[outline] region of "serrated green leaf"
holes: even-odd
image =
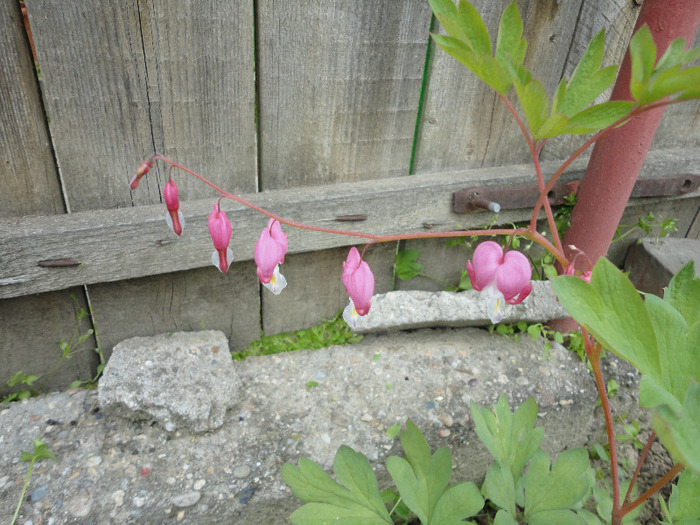
[[[680,413],[676,412],[666,405],[657,406],[652,418],[653,427],[662,443],[669,451],[675,460],[700,473],[700,441],[698,437],[700,433],[700,385],[693,380],[688,388]]]
[[[650,318],[641,298],[626,276],[605,258],[601,258],[594,267],[590,285],[579,278],[572,276],[562,276],[552,279],[553,288],[567,311],[599,341],[604,347],[632,364],[643,373],[658,377],[660,373],[660,368],[655,337]]]
[[[436,505],[430,524],[433,525],[464,525],[464,519],[475,515],[484,507],[484,500],[479,490],[473,482],[463,482],[451,486],[443,493]]]
[[[507,63],[522,64],[526,49],[526,43],[524,46],[522,41],[523,24],[521,16],[515,1],[512,1],[506,8],[501,17],[497,41],[495,58],[502,67],[507,70]]]
[[[505,510],[512,516],[516,515],[515,486],[513,476],[509,466],[496,462],[489,467],[484,483],[484,490],[487,498],[498,507]]]
[[[563,99],[558,103],[557,112],[571,117],[587,106],[613,83],[616,76],[616,66],[611,66],[601,69],[604,53],[605,31],[601,30],[591,41],[574,71],[566,89]]]
[[[334,469],[340,471],[340,477],[350,486],[346,489],[334,480],[316,463],[304,458],[300,459],[298,468],[289,463],[283,465],[281,472],[284,481],[292,491],[305,505],[293,513],[290,518],[294,524],[356,523],[361,519],[363,523],[382,524],[391,524],[392,522],[380,496],[377,484],[368,461],[364,456],[345,446],[341,446],[336,455]]]
[[[590,488],[590,462],[588,454],[583,448],[563,451],[550,469],[550,463],[546,453],[540,449],[536,451],[530,463],[525,479],[525,508],[526,522],[535,524],[530,519],[541,515],[542,512],[569,509],[578,505],[589,492]]]
[[[677,483],[673,488],[668,503],[668,510],[674,524],[690,525],[692,523],[700,523],[700,507],[697,502],[700,501],[700,474],[686,468],[681,475]]]
[[[634,102],[617,100],[602,103],[587,108],[570,118],[568,125],[566,129],[566,133],[573,134],[580,134],[596,132],[605,128],[629,114],[634,106]]]

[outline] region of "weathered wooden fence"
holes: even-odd
[[[130,0],[106,1],[26,0],[36,52],[36,70],[17,0],[1,0],[0,15],[0,393],[15,370],[43,374],[59,359],[58,341],[70,339],[79,307],[91,310],[83,328],[93,325],[105,355],[122,338],[179,330],[222,329],[236,349],[259,336],[312,325],[343,307],[347,300],[340,281],[341,265],[352,238],[288,231],[290,251],[283,269],[290,285],[279,298],[260,290],[252,260],[253,244],[267,219],[231,202],[223,205],[234,225],[232,245],[237,261],[224,276],[209,264],[212,248],[205,222],[216,195],[206,185],[175,173],[187,226],[179,239],[165,225],[161,191],[168,172],[159,164],[133,193],[126,185],[139,163],[157,151],[196,170],[217,184],[290,218],[325,226],[348,227],[336,217],[361,213],[367,220],[350,224],[355,230],[380,232],[475,227],[488,221],[483,216],[460,216],[450,212],[451,193],[466,186],[531,182],[527,149],[506,109],[488,88],[430,43],[431,13],[427,0],[214,0],[208,1]],[[562,76],[570,74],[591,37],[604,26],[607,31],[607,62],[620,62],[639,9],[631,0],[520,0],[529,46],[527,64],[551,92]],[[698,103],[669,108],[646,169],[647,175],[699,171],[700,113]],[[422,258],[434,275],[455,277],[465,258],[437,242],[417,241],[405,245],[423,250]],[[699,236],[698,198],[652,202],[677,218],[681,235]],[[392,268],[396,245],[378,245],[368,252],[380,293],[394,287]],[[86,351],[45,386],[54,387],[94,375],[96,356]],[[493,32],[506,0],[474,2]],[[577,139],[553,141],[543,151],[545,161],[563,158]],[[526,210],[502,213],[498,220],[508,222],[526,217]],[[427,286],[419,281],[395,286]]]

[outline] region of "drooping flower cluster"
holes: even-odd
[[[261,283],[274,294],[277,295],[285,288],[287,284],[286,280],[279,270],[279,265],[283,263],[287,250],[287,235],[283,233],[279,221],[270,218],[267,225],[262,231],[254,249],[254,257],[257,267],[257,274]]]
[[[350,298],[350,304],[344,309],[343,318],[350,327],[356,327],[358,317],[366,315],[369,312],[371,304],[371,298],[374,292],[374,276],[368,264],[362,260],[358,250],[354,247],[352,247],[343,265],[342,281]]]
[[[473,288],[478,291],[486,291],[489,297],[489,318],[493,324],[501,322],[503,318],[504,303],[515,305],[523,301],[532,292],[532,286],[530,282],[532,275],[530,263],[525,255],[517,251],[504,252],[500,245],[492,241],[487,241],[478,245],[474,253],[473,261],[467,261],[467,269]]]

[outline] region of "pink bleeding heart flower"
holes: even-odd
[[[585,272],[582,271],[577,274],[573,264],[571,264],[565,269],[564,275],[569,275],[574,276],[576,275],[582,279],[586,282],[590,284],[591,276],[592,275],[590,270]]]
[[[467,261],[467,269],[473,288],[478,291],[486,291],[489,296],[489,319],[495,324],[503,320],[503,302],[514,305],[523,301],[532,291],[531,277],[532,273],[530,264],[526,256],[517,251],[509,251],[504,254],[503,250],[497,242],[487,241],[477,245],[472,261]]]
[[[153,158],[149,159],[149,160],[142,162],[138,169],[137,168],[136,174],[130,181],[130,189],[134,190],[137,188],[141,178],[147,174],[153,166],[154,160]]]
[[[185,223],[184,217],[182,213],[179,209],[179,196],[178,189],[171,177],[162,190],[168,213],[166,216],[166,222],[176,235],[180,236],[184,227]]]
[[[352,247],[343,266],[342,281],[346,290],[350,297],[350,304],[344,309],[343,318],[350,327],[356,327],[357,317],[366,315],[369,312],[371,304],[371,298],[374,292],[374,276],[368,264],[362,260],[358,251],[355,247]]]
[[[233,253],[229,246],[232,230],[231,225],[225,213],[220,208],[219,202],[216,202],[208,220],[208,227],[215,249],[212,255],[212,262],[222,273],[226,272],[233,257]]]
[[[286,287],[287,283],[284,277],[279,271],[279,265],[283,263],[287,249],[287,235],[283,233],[279,221],[270,218],[267,225],[262,231],[254,249],[254,257],[257,267],[257,274],[262,284],[276,295],[277,295]]]

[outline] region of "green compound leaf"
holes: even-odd
[[[526,401],[512,414],[506,396],[502,395],[492,409],[485,407],[478,407],[475,403],[471,403],[471,412],[477,435],[485,445],[496,461],[511,469],[512,476],[516,480],[520,477],[522,469],[540,445],[544,432],[543,428],[533,428],[536,422],[537,414],[537,406],[535,401],[531,398]]]
[[[575,513],[572,509],[578,507],[589,494],[591,489],[591,472],[589,456],[585,449],[579,448],[563,452],[550,468],[549,459],[544,451],[538,449],[534,454],[525,477],[525,521],[531,525],[577,524],[585,525],[586,521]]]
[[[483,21],[479,13],[473,5],[467,1],[461,0],[459,3],[458,12],[456,20],[461,30],[470,44],[473,50],[478,55],[487,54],[492,55],[491,40],[486,26]]]
[[[484,501],[479,491],[473,483],[460,483],[445,490],[451,477],[452,461],[451,452],[445,447],[441,447],[431,457],[428,443],[417,427],[409,420],[400,438],[406,459],[392,456],[387,459],[386,465],[407,507],[416,514],[424,525],[449,525],[461,523],[461,520],[474,514],[482,508]]]
[[[601,258],[594,267],[590,285],[578,277],[570,276],[562,276],[552,279],[553,288],[560,300],[572,317],[588,330],[604,347],[632,364],[644,374],[649,374],[653,377],[660,377],[660,367],[656,339],[650,317],[639,294],[624,274],[605,258]]]
[[[305,458],[300,459],[298,468],[289,463],[283,465],[281,473],[284,481],[291,489],[295,496],[306,503],[289,517],[294,524],[315,525],[338,523],[348,525],[358,523],[377,525],[392,524],[391,519],[382,500],[374,474],[365,456],[346,446],[341,446],[336,455],[333,468],[337,478],[345,487],[336,482],[316,463]]]
[[[633,108],[634,103],[630,101],[608,101],[585,109],[569,119],[568,126],[565,131],[570,134],[583,134],[595,132],[605,128],[629,114]]]
[[[672,487],[672,492],[669,498],[667,506],[662,504],[667,520],[662,522],[663,525],[700,525],[700,507],[697,502],[700,501],[700,474],[686,468],[681,475],[676,485]]]

